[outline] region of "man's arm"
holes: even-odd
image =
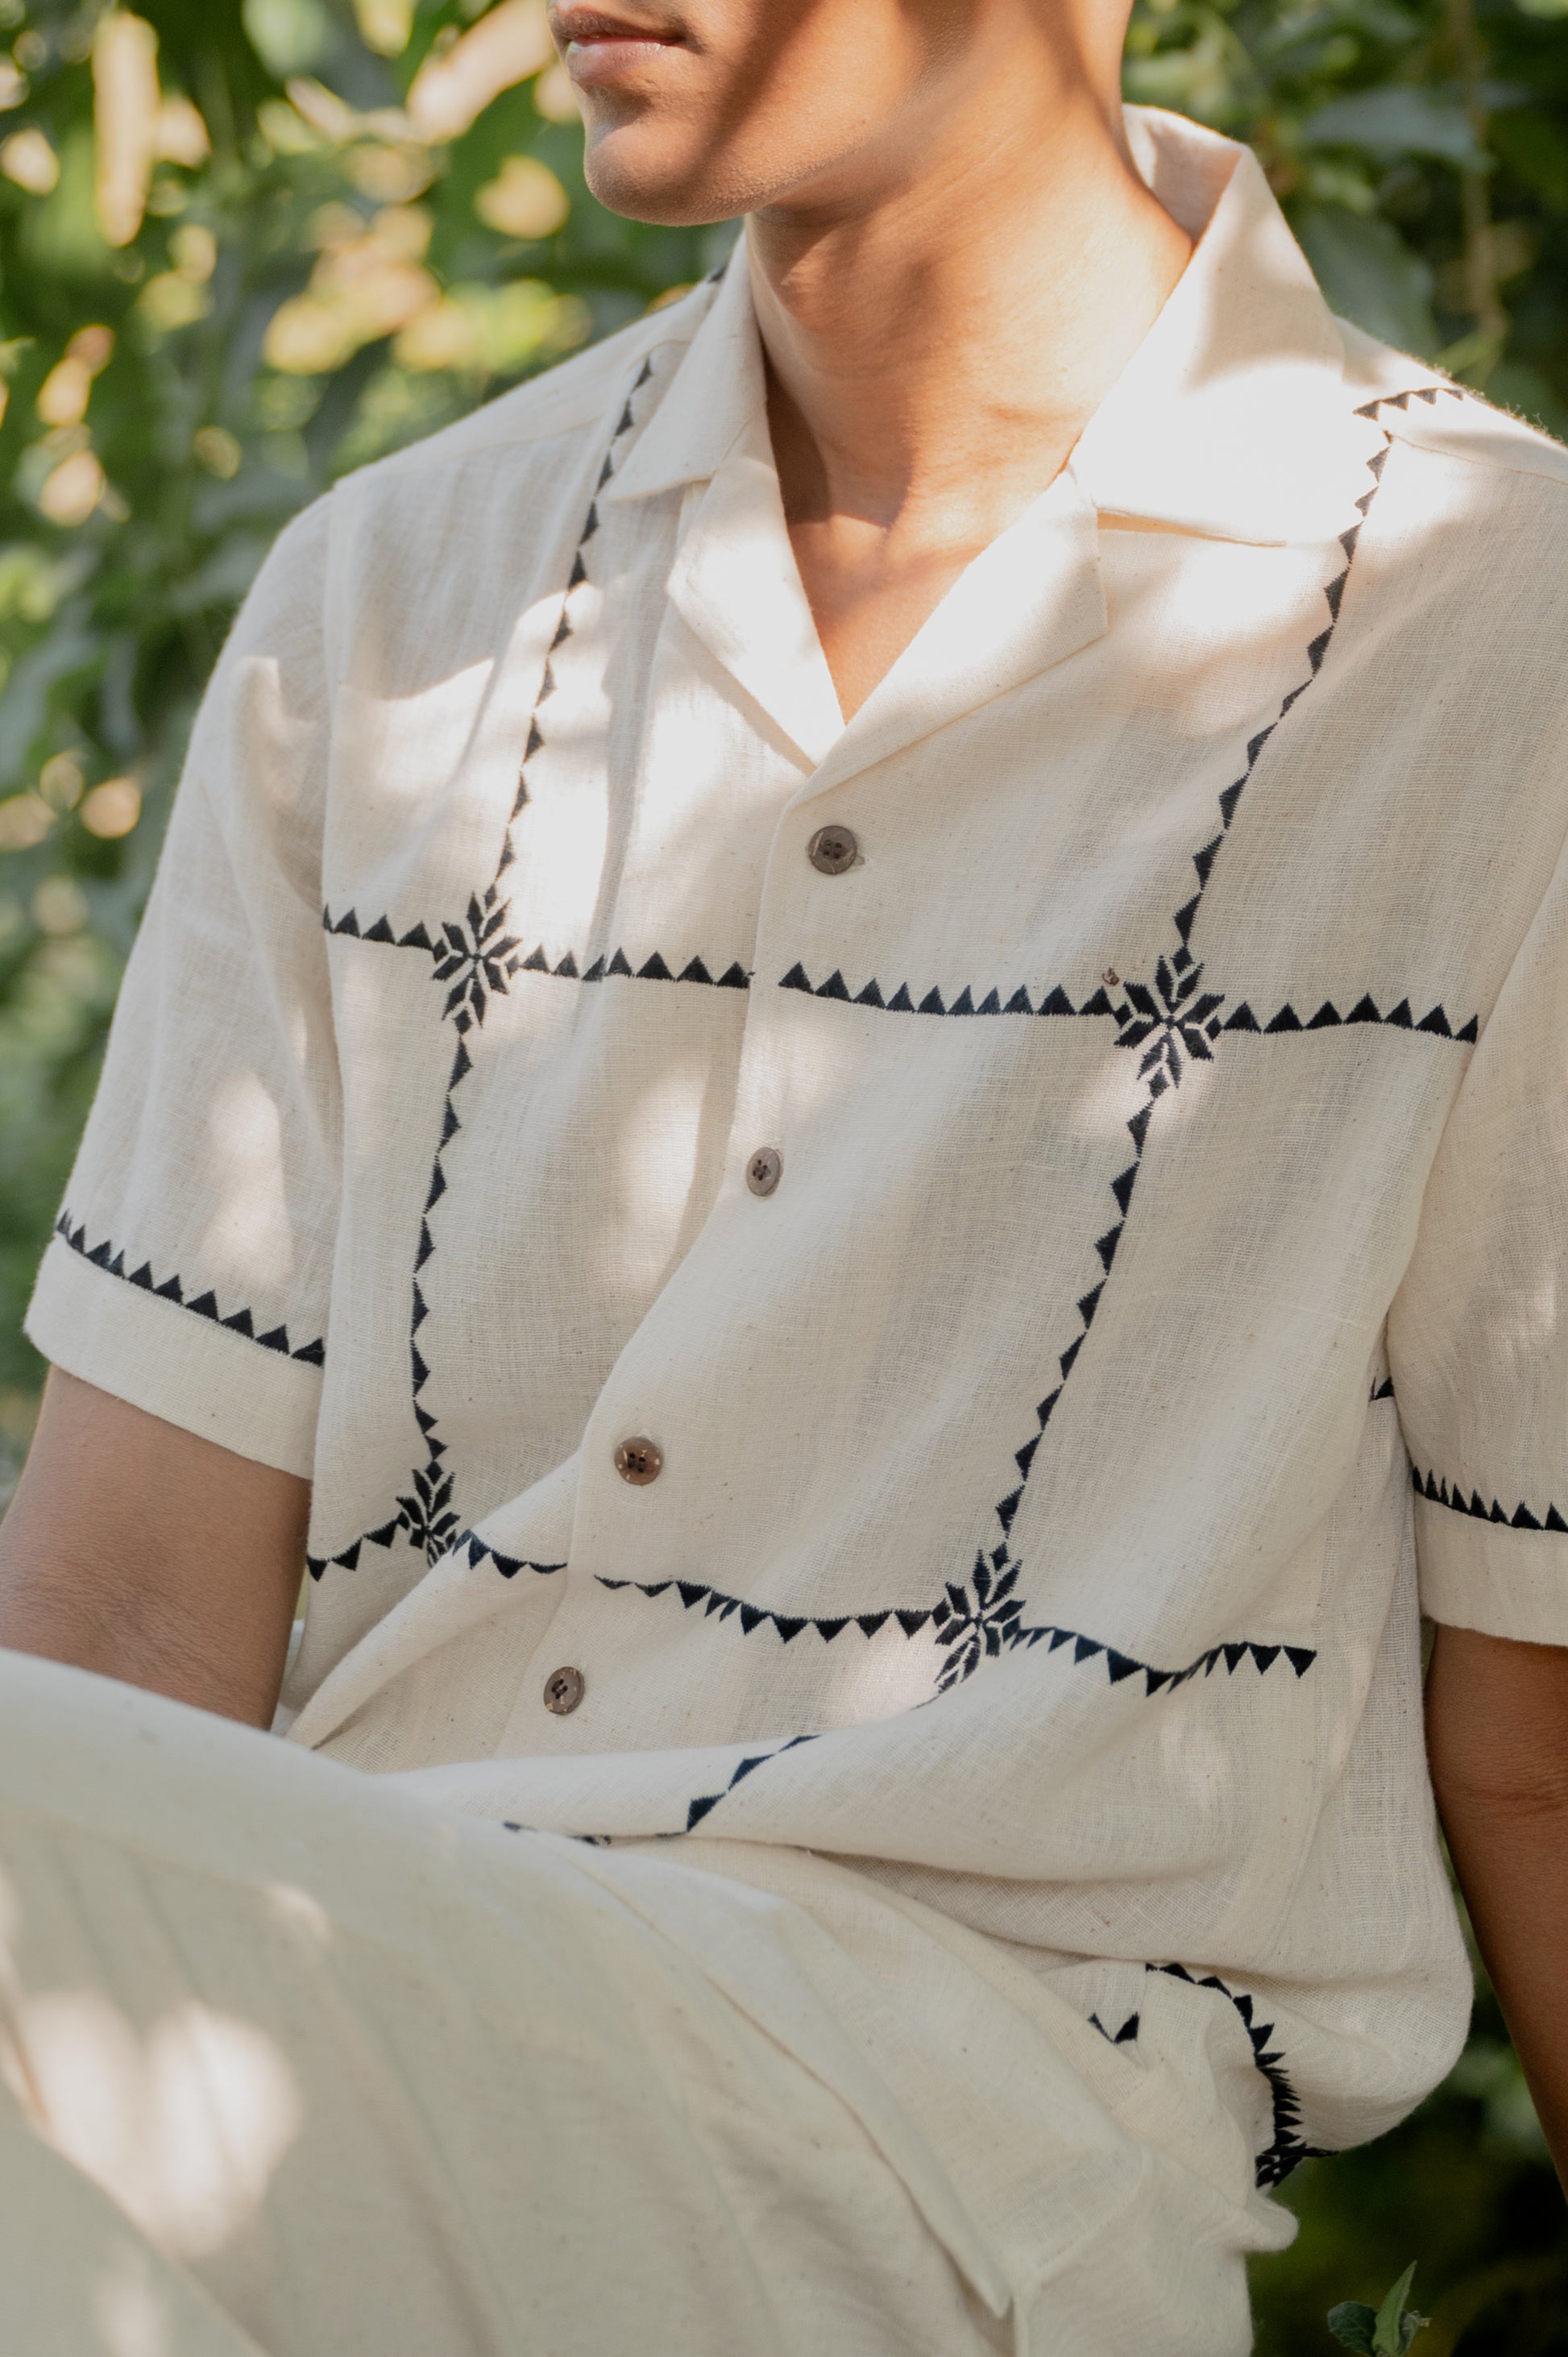
[[[275,1708],[303,1566],[309,1485],[298,1478],[241,1457],[58,1371],[51,1372],[27,1465],[0,1530],[0,1646],[69,1663],[256,1726],[267,1726]]]
[[[1440,1627],[1427,1680],[1427,1743],[1440,1814],[1481,1949],[1563,2180],[1568,2188],[1568,2025],[1563,2000],[1568,1985],[1568,1647],[1526,1644],[1446,1624]]]

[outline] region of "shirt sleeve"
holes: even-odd
[[[1416,1248],[1390,1318],[1390,1363],[1415,1488],[1416,1537],[1423,1609],[1431,1618],[1519,1641],[1568,1645],[1568,851],[1564,854],[1501,987],[1446,1124],[1423,1202]]]
[[[328,502],[286,528],[244,603],[199,714],[153,891],[119,998],[100,1087],[26,1322],[30,1340],[56,1365],[166,1420],[261,1462],[308,1477],[321,1385],[339,1171],[341,1117],[319,891],[328,713],[322,633]]]

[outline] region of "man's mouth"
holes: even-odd
[[[684,46],[684,36],[666,21],[659,23],[590,7],[569,5],[551,11],[551,28],[573,80],[580,85],[595,86],[611,81],[646,63],[658,52]]]

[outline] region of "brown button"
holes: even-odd
[[[648,1485],[658,1478],[662,1469],[662,1454],[656,1443],[648,1437],[639,1436],[620,1442],[615,1452],[615,1466],[623,1480],[636,1486]]]
[[[858,839],[851,830],[840,824],[829,824],[819,829],[811,838],[807,847],[809,860],[818,871],[828,876],[840,876],[854,866],[860,856]]]
[[[585,1689],[585,1681],[580,1670],[570,1665],[561,1667],[553,1672],[544,1684],[543,1695],[545,1706],[553,1715],[565,1716],[574,1712],[583,1700]]]
[[[772,1146],[764,1146],[755,1151],[749,1158],[746,1168],[746,1183],[751,1192],[759,1197],[768,1197],[778,1188],[782,1169],[781,1155]]]

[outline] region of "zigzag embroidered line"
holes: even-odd
[[[1104,2026],[1097,2012],[1091,2012],[1089,2021],[1110,2043],[1118,2045],[1137,2040],[1140,2026],[1140,2015],[1136,2012],[1129,2016],[1113,2036]]]
[[[998,987],[993,986],[975,1004],[972,985],[964,985],[950,1002],[944,1002],[938,987],[930,986],[918,999],[911,986],[901,982],[888,997],[874,977],[854,995],[837,968],[822,984],[813,985],[798,962],[777,986],[882,1011],[950,1017],[1004,1015],[1112,1017],[1117,1013],[1104,988],[1098,989],[1082,1006],[1075,1007],[1059,985],[1046,993],[1036,1006],[1026,987],[1019,985],[1004,1004]]]
[[[322,912],[323,928],[330,933],[381,944],[424,951],[436,962],[436,980],[449,980],[461,970],[461,978],[444,1012],[454,1014],[464,998],[469,999],[475,1019],[481,1023],[486,993],[506,994],[506,982],[520,972],[534,972],[589,984],[610,978],[682,982],[746,990],[750,974],[736,960],[716,976],[699,954],[676,972],[658,951],[634,968],[623,949],[618,947],[607,958],[602,952],[585,967],[570,949],[553,964],[542,943],[524,958],[515,939],[489,940],[505,912],[488,914],[476,899],[470,904],[467,938],[454,925],[437,929],[439,937],[433,942],[423,922],[398,937],[385,915],[362,931],[354,909],[335,919],[327,908]],[[478,1004],[474,1004],[473,986],[477,972],[484,986]]]
[[[922,1609],[897,1608],[831,1618],[784,1614],[748,1602],[701,1583],[673,1578],[650,1583],[596,1575],[596,1583],[609,1590],[633,1589],[653,1598],[674,1589],[687,1609],[703,1602],[705,1618],[716,1615],[722,1621],[738,1616],[744,1634],[751,1634],[759,1625],[769,1624],[786,1645],[808,1628],[829,1643],[849,1626],[856,1626],[865,1637],[873,1637],[891,1620],[910,1638],[929,1623],[945,1619],[950,1609],[946,1603]]]
[[[546,1577],[567,1569],[566,1562],[548,1563],[506,1555],[470,1529],[462,1532],[440,1551],[456,1556],[467,1552],[470,1568],[476,1568],[485,1559],[492,1561],[502,1577],[510,1579],[523,1569]],[[400,1508],[400,1512],[381,1528],[364,1533],[345,1549],[320,1556],[306,1554],[306,1562],[312,1577],[319,1580],[329,1565],[350,1570],[357,1568],[361,1549],[366,1543],[390,1548],[399,1530],[410,1530],[409,1515]],[[423,1537],[414,1539],[414,1544],[423,1544]]]
[[[434,959],[433,979],[447,987],[441,1019],[450,1018],[457,1039],[441,1109],[441,1125],[420,1224],[411,1284],[410,1361],[412,1406],[428,1452],[425,1465],[411,1473],[411,1491],[395,1501],[410,1538],[432,1564],[456,1540],[460,1522],[454,1502],[454,1476],[441,1462],[447,1446],[438,1434],[436,1417],[420,1400],[432,1372],[417,1340],[429,1307],[420,1275],[435,1250],[430,1218],[448,1186],[444,1158],[461,1125],[455,1104],[456,1092],[474,1067],[466,1037],[475,1023],[482,1026],[489,996],[507,994],[509,958],[521,944],[504,930],[510,904],[499,898],[500,879],[516,856],[514,829],[529,800],[527,766],[545,743],[539,715],[554,690],[553,658],[572,635],[573,594],[588,581],[583,551],[598,529],[597,496],[614,474],[616,445],[635,427],[635,394],[654,372],[647,358],[628,393],[607,451],[578,539],[527,730],[514,801],[508,819],[493,877],[481,897],[471,893],[464,920],[445,922],[425,944]],[[419,946],[411,934],[404,945]]]
[[[788,1740],[772,1750],[743,1759],[722,1789],[711,1794],[693,1799],[688,1805],[684,1831],[690,1833],[746,1778],[757,1769],[788,1751],[818,1738],[813,1735],[800,1735]]]
[[[1282,721],[1318,676],[1337,625],[1360,532],[1374,502],[1392,439],[1384,428],[1384,447],[1365,463],[1372,479],[1370,488],[1353,502],[1361,520],[1337,537],[1346,560],[1340,571],[1326,585],[1323,593],[1328,610],[1328,624],[1307,645],[1308,676],[1284,696],[1274,719],[1248,740],[1242,773],[1219,795],[1220,831],[1192,857],[1198,878],[1198,892],[1176,913],[1174,921],[1182,943],[1174,963],[1183,972],[1190,957],[1190,936],[1221,847],[1263,750]],[[1413,395],[1408,393],[1369,404],[1354,413],[1375,423],[1377,409],[1384,404],[1404,409]],[[1441,388],[1419,388],[1419,397],[1434,402]]]
[[[1408,997],[1402,998],[1386,1013],[1380,1012],[1369,995],[1363,995],[1343,1017],[1331,1001],[1325,1001],[1310,1017],[1301,1018],[1288,1001],[1267,1022],[1260,1022],[1245,1000],[1216,1028],[1230,1032],[1248,1031],[1266,1036],[1296,1033],[1352,1025],[1381,1025],[1474,1045],[1478,1036],[1478,1017],[1474,1015],[1460,1028],[1455,1028],[1441,1003],[1416,1021]]]
[[[1082,1329],[1058,1360],[1060,1380],[1036,1408],[1037,1430],[1015,1455],[1021,1480],[993,1509],[1004,1538],[991,1553],[989,1570],[1013,1585],[1022,1566],[1009,1556],[1010,1531],[1029,1480],[1041,1437],[1073,1370],[1104,1290],[1143,1162],[1154,1105],[1167,1088],[1180,1084],[1185,1060],[1211,1061],[1224,994],[1198,990],[1204,968],[1194,961],[1190,939],[1219,856],[1261,756],[1281,721],[1317,678],[1338,621],[1359,533],[1374,500],[1392,440],[1385,431],[1383,447],[1368,463],[1372,486],[1354,502],[1360,520],[1339,536],[1345,565],[1324,588],[1328,623],[1307,645],[1308,675],[1283,698],[1274,719],[1248,740],[1242,773],[1219,796],[1220,831],[1192,856],[1199,888],[1172,917],[1179,944],[1169,961],[1158,959],[1154,989],[1136,982],[1123,983],[1127,1005],[1111,1009],[1121,1026],[1118,1045],[1142,1051],[1138,1071],[1147,1085],[1147,1099],[1127,1124],[1134,1147],[1132,1162],[1111,1182],[1119,1217],[1095,1243],[1103,1275],[1076,1304]],[[981,1656],[971,1643],[961,1661],[956,1654],[944,1679],[969,1675]]]
[[[1318,1657],[1315,1649],[1251,1641],[1226,1641],[1210,1648],[1186,1667],[1177,1671],[1160,1670],[1075,1631],[1048,1625],[1017,1628],[1011,1641],[1012,1646],[1030,1648],[1047,1639],[1053,1652],[1069,1642],[1073,1644],[1075,1664],[1103,1654],[1112,1685],[1141,1674],[1145,1681],[1145,1695],[1152,1695],[1168,1686],[1173,1690],[1199,1674],[1210,1675],[1222,1661],[1229,1675],[1250,1658],[1260,1674],[1265,1674],[1280,1658],[1288,1663],[1299,1681]]]
[[[1309,2146],[1300,2137],[1301,2105],[1279,2052],[1268,2051],[1268,2042],[1273,2032],[1273,2023],[1258,2024],[1255,2019],[1255,2000],[1247,1993],[1234,1991],[1214,1974],[1198,1977],[1179,1964],[1147,1964],[1145,1969],[1223,1996],[1239,2014],[1251,2044],[1254,2064],[1270,2088],[1273,2115],[1273,2140],[1255,2161],[1256,2183],[1261,2190],[1280,2184],[1304,2159],[1326,2157],[1325,2149]]]
[[[1124,1028],[1120,1046],[1137,1047],[1156,1029],[1176,1023],[1189,1051],[1208,1061],[1208,1047],[1223,1030],[1280,1035],[1352,1025],[1380,1025],[1473,1044],[1478,1036],[1478,1017],[1455,1028],[1440,1003],[1417,1021],[1406,996],[1384,1014],[1367,993],[1343,1016],[1330,1000],[1323,1002],[1313,1016],[1303,1020],[1288,1001],[1264,1023],[1244,1000],[1222,1021],[1217,1014],[1224,994],[1193,996],[1203,970],[1180,951],[1168,966],[1162,957],[1155,974],[1159,997],[1143,984],[1126,984],[1127,1001],[1117,1005],[1102,985],[1077,1007],[1058,984],[1035,1003],[1025,986],[1019,985],[1004,1003],[994,985],[976,1003],[972,985],[964,985],[949,1004],[934,985],[918,998],[909,985],[901,983],[888,997],[875,978],[853,994],[837,968],[822,984],[813,985],[799,962],[780,980],[779,987],[882,1011],[950,1017],[1009,1015],[1111,1017]],[[528,963],[547,970],[542,950]],[[1198,1042],[1186,1036],[1191,1028],[1202,1033]],[[1165,1057],[1165,1044],[1150,1064]]]
[[[1177,1686],[1200,1674],[1208,1674],[1223,1662],[1229,1674],[1249,1660],[1262,1675],[1283,1658],[1301,1679],[1317,1657],[1313,1649],[1246,1641],[1217,1644],[1182,1670],[1160,1670],[1078,1631],[1053,1626],[1019,1627],[1022,1606],[1011,1594],[1018,1568],[993,1582],[982,1556],[976,1566],[974,1596],[952,1582],[934,1607],[894,1608],[830,1617],[779,1613],[698,1582],[672,1578],[650,1583],[596,1576],[597,1584],[610,1590],[631,1589],[654,1598],[673,1590],[688,1611],[702,1604],[704,1617],[738,1618],[745,1635],[768,1624],[786,1645],[809,1629],[829,1644],[852,1626],[869,1641],[892,1623],[908,1641],[929,1626],[943,1647],[976,1644],[989,1656],[1048,1641],[1051,1652],[1071,1643],[1075,1667],[1095,1658],[1104,1662],[1112,1685],[1141,1674],[1148,1695]],[[969,1671],[944,1679],[942,1691]]]
[[[1539,1515],[1521,1501],[1510,1515],[1495,1497],[1489,1503],[1475,1490],[1468,1497],[1430,1471],[1423,1474],[1412,1466],[1411,1478],[1416,1493],[1457,1513],[1513,1529],[1568,1534],[1568,1522],[1553,1503],[1548,1502],[1544,1513]]]
[[[244,1307],[226,1317],[220,1314],[215,1294],[209,1289],[188,1299],[181,1279],[177,1274],[157,1284],[148,1262],[129,1272],[125,1266],[125,1253],[109,1239],[89,1249],[84,1223],[72,1227],[69,1210],[60,1211],[53,1233],[91,1265],[128,1284],[184,1308],[280,1355],[321,1368],[325,1362],[325,1341],[319,1338],[296,1348],[291,1342],[285,1324],[257,1333],[252,1311]]]
[[[1406,412],[1412,399],[1419,399],[1434,407],[1439,397],[1451,397],[1462,402],[1470,396],[1468,388],[1451,382],[1415,388],[1391,396],[1381,396],[1358,408],[1355,414],[1375,420],[1377,411],[1384,405]]]

